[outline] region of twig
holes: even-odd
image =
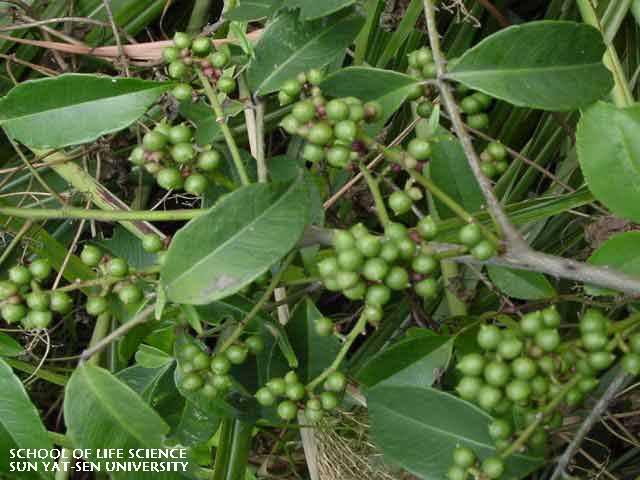
[[[118,51],[119,60],[125,74],[128,78],[130,76],[128,64],[126,55],[123,47],[118,28],[115,22],[113,14],[110,3],[110,0],[103,0],[103,2],[113,33],[116,44]]]
[[[494,17],[501,27],[507,27],[511,25],[511,22],[488,0],[477,0],[490,14],[490,15]]]
[[[43,66],[39,65],[17,58],[14,54],[10,55],[4,54],[0,54],[0,58],[7,60],[8,62],[12,62],[26,66],[46,76],[53,77],[59,75],[59,72]]]
[[[566,470],[573,456],[578,449],[582,441],[602,415],[607,409],[610,403],[615,397],[618,391],[630,380],[630,376],[623,373],[619,373],[610,384],[602,396],[598,401],[575,434],[571,442],[558,461],[555,469],[549,480],[556,480],[567,477]]]

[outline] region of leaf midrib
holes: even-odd
[[[562,66],[552,66],[535,68],[531,67],[525,68],[510,68],[502,69],[495,67],[485,68],[481,68],[474,70],[468,70],[456,71],[455,69],[445,76],[446,77],[454,79],[458,79],[473,76],[495,75],[497,72],[501,75],[520,75],[530,73],[534,73],[561,72],[586,68],[590,69],[594,67],[598,69],[601,65],[601,62],[593,62]]]
[[[158,89],[162,89],[166,87],[156,86],[155,87],[119,95],[113,95],[102,97],[98,99],[76,103],[46,110],[40,110],[40,111],[19,116],[15,116],[4,119],[0,119],[0,124],[23,120],[37,116],[49,114],[55,114],[52,112],[56,112],[59,114],[65,110],[72,109],[76,107],[89,105],[107,100],[118,99],[116,98],[132,96],[142,93],[146,94]]]
[[[249,223],[244,226],[240,229],[232,236],[217,246],[214,250],[197,262],[195,263],[189,268],[178,275],[170,282],[166,285],[169,287],[188,274],[199,267],[203,263],[213,256],[217,255],[219,251],[234,241],[253,225],[281,203],[283,198],[289,195],[294,188],[298,186],[298,179],[270,206],[257,216]],[[231,198],[226,201],[231,201],[234,199]]]

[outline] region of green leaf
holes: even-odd
[[[173,439],[182,445],[188,446],[192,446],[205,443],[216,433],[221,422],[221,417],[217,415],[204,412],[192,403],[187,400],[181,414],[179,423],[172,435]]]
[[[484,203],[484,198],[477,182],[470,168],[462,147],[458,141],[450,140],[442,140],[432,144],[432,158],[429,165],[431,177],[438,187],[461,205],[466,210],[472,212],[478,211]],[[454,217],[454,213],[437,199],[435,201],[439,216],[443,219]]]
[[[194,304],[206,304],[236,293],[266,271],[293,248],[303,232],[309,216],[309,201],[307,188],[303,178],[299,177],[296,181],[284,184],[254,184],[241,188],[226,196],[204,215],[190,222],[176,234],[171,244],[161,274],[161,278],[169,299],[177,303]]]
[[[589,188],[595,196],[599,200],[616,215],[640,222],[640,106],[621,109],[607,103],[599,102],[586,110],[579,123],[576,137],[579,162]]]
[[[453,448],[460,445],[469,447],[482,459],[495,454],[493,442],[488,432],[488,427],[491,417],[477,407],[449,394],[427,387],[395,386],[380,385],[368,391],[367,396],[371,429],[374,438],[388,460],[401,466],[410,472],[426,480],[440,480],[446,478],[447,471],[451,465]],[[506,461],[506,470],[503,479],[510,480],[522,478],[542,464],[544,459],[516,453]]]
[[[15,376],[12,370],[4,360],[0,359],[0,403],[0,453],[0,472],[9,472],[11,461],[8,454],[9,450],[15,448],[40,449],[51,450],[53,446],[36,408],[31,402],[22,382]],[[20,478],[27,480],[37,478],[52,478],[51,474],[45,473],[42,461],[34,459],[33,461],[38,464],[39,473],[28,472],[22,473]]]
[[[196,127],[194,138],[199,145],[207,145],[224,139],[218,122],[210,106],[203,102],[181,102],[179,106],[179,110],[182,115],[194,123]],[[222,106],[226,117],[234,117],[244,110],[244,104],[234,100],[226,100]]]
[[[0,333],[0,356],[4,356],[9,357],[17,356],[23,353],[24,349],[17,341],[10,336],[4,333]]]
[[[139,348],[135,355],[136,364],[137,363],[146,368],[160,368],[173,361],[173,358],[164,351],[150,345],[142,344]]]
[[[601,245],[589,258],[587,262],[594,265],[611,267],[613,269],[640,278],[640,231],[621,233],[610,238]],[[584,286],[587,293],[591,295],[612,295],[616,293],[614,291],[591,286]]]
[[[386,385],[431,386],[438,377],[439,371],[446,366],[451,356],[452,344],[449,337],[431,335],[405,339],[378,354],[367,361],[357,375],[359,381],[369,388],[382,382]]]
[[[124,449],[124,461],[129,460],[129,449],[146,448],[163,448],[165,438],[170,428],[162,419],[140,396],[107,370],[88,364],[84,364],[76,369],[67,385],[64,406],[64,415],[69,435],[75,447],[84,449],[119,448]],[[114,473],[110,475],[115,479],[123,479],[132,480],[157,478],[170,480],[189,477],[176,473],[128,472]],[[85,459],[97,463],[105,462],[94,458]]]
[[[238,6],[230,10],[223,15],[226,20],[246,22],[247,21],[254,21],[269,16],[279,8],[282,4],[284,0],[242,0]]]
[[[598,30],[582,23],[558,21],[537,21],[504,29],[488,37],[464,54],[455,64],[446,76],[467,86],[516,105],[554,111],[573,110],[590,104],[609,93],[613,85],[612,76],[601,61],[606,47]]]
[[[315,331],[315,321],[323,316],[311,299],[305,298],[295,308],[286,329],[289,339],[295,351],[300,364],[297,370],[303,382],[309,382],[327,368],[332,362],[340,349],[340,344],[336,337],[332,336],[321,337]]]
[[[544,275],[536,272],[524,271],[495,266],[488,266],[488,273],[490,278],[497,288],[508,296],[518,299],[527,300],[538,300],[556,296],[556,291]]]
[[[5,130],[7,134],[24,144],[34,148],[54,148],[90,142],[105,134],[120,130],[128,126],[143,115],[146,111],[172,84],[129,78],[121,78],[81,74],[65,74],[54,78],[47,78],[24,82],[13,88],[0,102],[0,124]]]
[[[320,1],[316,0],[287,0],[286,5],[292,8],[300,8],[300,13],[301,19],[306,21],[320,18],[334,13],[355,3],[355,0],[324,0]]]
[[[407,75],[393,71],[376,68],[362,67],[350,67],[340,70],[330,75],[322,82],[321,87],[324,93],[330,96],[339,97],[355,96],[365,101],[377,101],[381,104],[383,112],[382,118],[376,123],[374,128],[380,129],[405,101],[412,87],[416,83],[415,79]]]
[[[298,20],[297,15],[287,12],[283,12],[269,23],[255,47],[256,58],[251,63],[248,70],[248,81],[252,91],[264,95],[278,90],[283,82],[311,68],[320,68],[331,62],[347,48],[355,38],[363,23],[363,18],[357,14],[353,13],[328,17],[312,22],[303,23]]]

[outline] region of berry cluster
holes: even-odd
[[[160,122],[155,128],[144,135],[141,145],[134,148],[129,157],[130,162],[139,167],[143,167],[149,173],[154,176],[159,186],[168,190],[182,190],[195,195],[202,195],[211,181],[210,174],[219,167],[221,159],[220,153],[211,147],[200,148],[193,140],[193,129],[184,123],[171,126],[165,122]]]
[[[328,375],[323,385],[323,391],[318,395],[308,391],[300,381],[296,372],[290,371],[282,378],[271,378],[266,385],[258,390],[255,395],[257,402],[263,406],[274,406],[277,402],[277,412],[279,417],[287,421],[294,420],[301,408],[306,417],[310,422],[315,423],[321,420],[325,412],[335,409],[339,403],[338,395],[346,389],[347,382],[346,377],[340,372],[334,371]]]
[[[249,353],[256,355],[264,350],[264,341],[258,336],[248,336],[244,342],[239,341],[231,345],[222,352],[211,355],[207,353],[194,341],[189,341],[181,347],[177,353],[180,360],[179,365],[182,376],[180,387],[187,392],[199,392],[207,398],[212,398],[224,397],[231,387],[233,382],[229,373],[233,365],[241,365],[247,360]]]
[[[432,238],[436,233],[435,225],[429,217],[425,217],[418,225],[415,232],[410,232],[404,225],[397,223],[389,223],[385,229],[385,236],[381,238],[372,234],[361,224],[356,225],[349,230],[337,230],[333,239],[334,253],[318,263],[318,267],[320,275],[326,288],[331,291],[341,291],[349,300],[365,300],[363,314],[370,323],[377,324],[382,320],[384,305],[391,299],[391,292],[404,290],[412,286],[419,297],[432,298],[437,294],[438,284],[435,275],[439,268],[439,262],[431,248],[423,241]]]
[[[285,82],[279,94],[280,103],[287,104],[299,99],[293,106],[291,113],[282,119],[281,125],[288,134],[302,136],[307,142],[303,149],[302,156],[305,160],[314,164],[325,160],[331,166],[337,168],[345,168],[354,160],[367,151],[366,136],[362,134],[364,123],[377,121],[381,115],[381,106],[376,102],[364,102],[354,97],[350,97],[327,100],[317,85],[323,76],[319,71],[313,70],[296,79]]]
[[[469,353],[458,360],[457,368],[463,376],[455,389],[461,398],[475,403],[496,417],[489,425],[489,434],[494,441],[498,452],[505,452],[525,429],[535,423],[539,424],[525,439],[525,448],[543,448],[547,445],[548,430],[560,427],[562,423],[561,411],[567,411],[580,405],[588,394],[599,385],[598,375],[612,365],[616,357],[613,352],[619,343],[614,339],[610,321],[598,310],[588,309],[579,321],[579,338],[563,342],[559,330],[562,318],[555,307],[551,307],[524,315],[519,322],[502,329],[495,325],[482,325],[477,335],[477,342],[483,353]],[[460,446],[454,453],[454,464],[449,473],[450,480],[467,478],[467,474],[474,471],[475,456]],[[640,333],[630,336],[628,351],[622,361],[623,366],[631,375],[640,373]],[[488,478],[500,478],[504,469],[503,461],[496,457],[491,457],[489,467],[482,463],[481,471]]]
[[[479,260],[484,261],[488,260],[497,254],[494,246],[490,241],[486,239],[480,227],[476,223],[466,225],[460,229],[458,236],[459,242],[469,248],[472,256]]]
[[[503,174],[507,169],[509,165],[508,160],[509,159],[507,150],[501,143],[496,141],[497,142],[490,142],[482,152],[480,156],[482,172],[489,178],[493,179]]]
[[[212,41],[207,37],[199,37],[193,38],[188,34],[178,31],[173,37],[173,46],[168,47],[163,50],[163,57],[167,65],[167,73],[172,79],[184,81],[175,86],[171,93],[178,101],[186,101],[192,99],[193,91],[190,81],[193,74],[193,67],[198,66],[204,74],[219,91],[228,95],[234,92],[237,87],[236,81],[233,77],[233,69],[229,69],[230,61],[229,55],[224,50],[216,50]]]
[[[54,313],[63,315],[71,311],[73,304],[72,298],[65,291],[48,291],[42,288],[52,274],[52,267],[47,259],[35,259],[28,267],[24,265],[16,265],[8,270],[8,279],[0,282],[0,315],[8,324],[20,323],[24,329],[40,329],[47,328],[52,321]]]
[[[459,103],[461,111],[466,115],[465,121],[468,126],[475,129],[480,130],[487,128],[489,125],[489,117],[486,112],[490,109],[493,99],[488,95],[481,92],[471,92],[468,88],[461,85],[458,88],[457,92],[464,96]]]
[[[459,446],[453,450],[453,464],[447,472],[447,478],[450,480],[466,480],[470,473],[474,478],[489,479],[498,479],[503,475],[505,468],[503,460],[496,456],[487,457],[480,463],[475,454],[470,448]]]
[[[408,65],[407,74],[418,80],[431,80],[437,78],[437,69],[431,49],[425,46],[417,50],[411,52],[408,56]],[[416,100],[428,94],[428,88],[423,85],[416,84],[412,89],[408,97],[411,100]]]

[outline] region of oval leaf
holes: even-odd
[[[367,396],[371,428],[375,441],[379,445],[387,459],[426,480],[439,480],[445,478],[452,461],[452,452],[457,445],[462,445],[470,448],[482,459],[495,454],[493,442],[488,433],[488,427],[491,417],[480,409],[449,394],[427,387],[393,386],[379,385],[369,391]],[[506,470],[503,479],[509,480],[522,478],[542,464],[543,459],[519,454],[510,457],[506,462]]]
[[[85,363],[76,369],[67,386],[64,405],[64,414],[69,434],[75,447],[94,450],[105,448],[124,448],[125,462],[130,449],[145,448],[163,448],[165,437],[170,428],[163,420],[141,397],[108,371]],[[114,479],[126,479],[130,480],[159,478],[169,480],[189,477],[178,473],[136,472],[110,473]],[[96,458],[87,458],[86,460],[101,463]]]
[[[591,256],[588,260],[589,263],[600,266],[606,266],[629,275],[640,277],[640,232],[627,232],[613,236],[602,244]],[[584,286],[588,294],[593,295],[611,295],[617,292],[592,286]]]
[[[233,294],[249,284],[285,255],[297,242],[304,230],[309,214],[309,200],[305,181],[300,178],[293,182],[285,184],[255,184],[244,187],[226,196],[206,214],[190,222],[177,233],[172,242],[161,274],[161,278],[169,299],[177,303],[192,304],[206,304]]]
[[[14,448],[43,449],[49,450],[53,447],[46,430],[35,407],[31,402],[22,383],[14,374],[12,370],[4,360],[0,359],[0,390],[2,394],[0,398],[0,453],[0,472],[9,472],[10,468],[9,450]],[[22,473],[20,478],[30,479],[39,478],[52,478],[52,475],[44,472],[44,467],[41,461],[34,459],[33,461],[38,464],[39,473],[27,472]]]
[[[498,289],[507,295],[516,299],[529,300],[538,300],[552,297],[556,295],[556,291],[546,277],[540,273],[521,270],[517,270],[494,266],[488,266],[489,277]]]
[[[4,333],[0,333],[0,356],[4,356],[9,357],[18,356],[24,352],[24,348],[15,340],[10,336]]]
[[[640,222],[640,107],[636,106],[624,109],[620,109],[610,104],[599,102],[585,111],[579,123],[577,133],[577,148],[579,161],[588,186],[595,196],[616,215]]]
[[[439,370],[446,366],[451,355],[452,343],[448,337],[430,335],[406,339],[401,341],[370,359],[358,373],[357,379],[369,388],[384,381],[386,385],[400,385],[431,386],[438,376]]]
[[[130,78],[121,78],[81,74],[66,74],[53,78],[48,78],[24,82],[12,89],[0,102],[0,124],[10,136],[24,144],[34,148],[56,148],[89,142],[107,133],[114,132],[126,127],[142,116],[145,112],[171,84]]]
[[[295,14],[286,11],[270,22],[255,47],[255,58],[250,65],[248,71],[248,81],[252,90],[263,95],[273,92],[280,88],[283,82],[311,68],[319,68],[331,62],[347,48],[355,38],[363,23],[363,18],[357,14],[338,15],[307,23],[300,22]]]
[[[269,16],[281,6],[284,0],[242,0],[242,2],[236,7],[230,10],[223,15],[226,20],[237,21],[254,21]]]
[[[285,3],[291,8],[296,7],[300,7],[300,15],[303,20],[311,20],[327,16],[355,3],[355,0],[324,0],[320,1],[316,0],[289,0]]]
[[[582,23],[554,21],[538,21],[510,27],[493,34],[465,53],[448,73],[448,77],[472,88],[517,105],[555,111],[573,110],[592,103],[606,95],[613,86],[612,76],[603,64],[602,59],[606,47],[598,30]]]

